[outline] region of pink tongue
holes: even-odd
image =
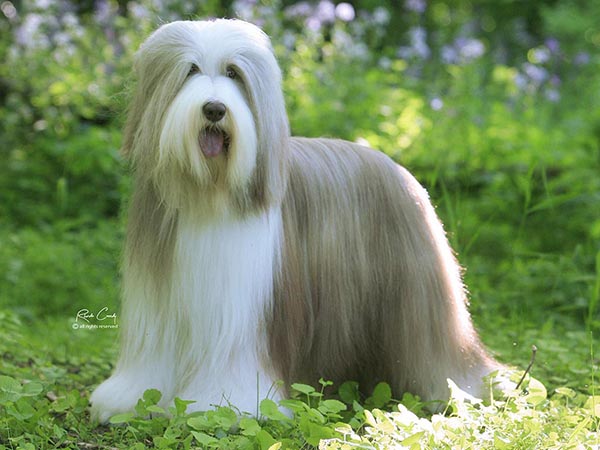
[[[224,139],[223,133],[218,130],[204,130],[200,133],[199,140],[199,145],[205,156],[210,158],[216,156],[221,153],[223,149]]]

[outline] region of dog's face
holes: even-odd
[[[234,207],[241,209],[264,207],[281,200],[284,190],[289,130],[281,88],[281,75],[268,38],[258,27],[233,19],[195,22],[176,22],[163,26],[146,40],[136,55],[135,68],[138,83],[125,129],[123,151],[131,160],[141,177],[152,181],[165,202],[174,208],[209,200],[217,194],[226,196]]]

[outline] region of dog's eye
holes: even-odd
[[[195,74],[200,73],[200,69],[197,64],[192,64],[190,69],[188,73],[188,76],[194,75]]]
[[[238,78],[238,74],[234,68],[230,66],[231,67],[227,67],[226,72],[226,76],[231,79],[236,79]]]

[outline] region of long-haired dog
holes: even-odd
[[[160,389],[165,405],[175,397],[196,401],[192,408],[202,410],[217,404],[230,404],[246,412],[257,413],[257,405],[280,379],[285,389],[273,395],[280,399],[291,382],[316,383],[321,377],[336,382],[355,380],[367,392],[379,381],[388,381],[396,395],[409,391],[427,400],[448,399],[448,377],[474,396],[484,394],[483,377],[500,366],[484,350],[469,318],[460,270],[425,190],[408,172],[382,153],[342,140],[291,138],[281,86],[281,74],[268,38],[258,27],[238,20],[176,22],[162,26],[143,43],[134,60],[137,84],[124,132],[123,153],[133,167],[134,181],[124,259],[121,354],[113,375],[96,389],[91,398],[93,416],[103,422],[116,413],[131,410],[146,388]]]

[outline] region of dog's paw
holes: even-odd
[[[143,387],[142,383],[136,382],[122,375],[114,375],[98,386],[90,398],[90,416],[92,420],[101,423],[107,423],[113,415],[129,412],[134,412],[138,400],[142,397],[145,390],[151,387]]]

